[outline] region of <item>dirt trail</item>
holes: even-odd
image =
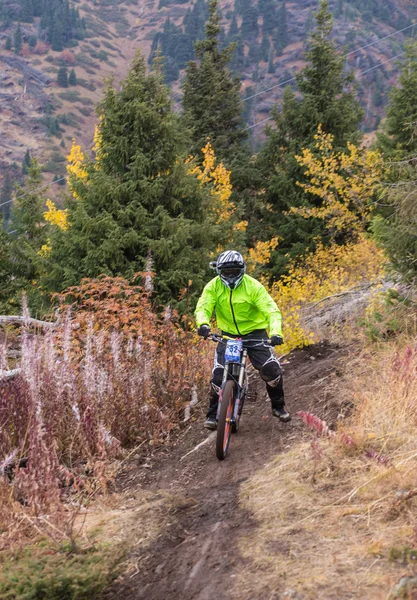
[[[239,486],[278,454],[305,435],[305,430],[296,416],[290,424],[282,424],[271,415],[262,383],[258,387],[257,401],[246,403],[240,432],[232,438],[228,457],[223,463],[216,460],[213,440],[189,456],[184,457],[190,450],[207,437],[208,433],[202,427],[204,406],[201,410],[201,419],[193,423],[176,446],[141,468],[131,469],[124,483],[132,489],[136,486],[154,491],[156,495],[168,495],[174,499],[167,529],[145,553],[134,556],[137,566],[136,574],[117,582],[104,596],[105,600],[162,600],[166,599],[199,600],[236,598],[246,600],[244,593],[240,592],[236,578],[237,567],[242,568],[242,559],[237,548],[237,541],[257,525],[239,505]],[[332,423],[339,409],[337,398],[332,398],[327,385],[329,377],[337,371],[337,364],[343,353],[336,347],[322,343],[304,350],[296,351],[284,362],[287,405],[294,415],[299,410],[311,410]],[[281,589],[278,593],[271,591],[271,599],[293,597]]]

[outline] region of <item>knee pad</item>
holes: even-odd
[[[222,384],[224,368],[222,366],[221,368],[217,368],[213,369],[211,383],[213,389],[218,393]]]
[[[263,365],[259,372],[262,379],[271,387],[277,387],[281,380],[282,374],[282,369],[278,361],[276,359],[269,361]]]

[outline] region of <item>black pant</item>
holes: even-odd
[[[257,346],[255,341],[252,348],[252,344],[248,344],[248,354],[252,364],[258,371],[261,377],[266,383],[266,388],[271,402],[272,408],[279,408],[285,406],[282,373],[282,369],[278,360],[273,353],[271,347],[261,346]],[[222,383],[225,360],[225,354],[226,342],[220,342],[216,349],[212,374],[210,400],[210,404],[207,417],[212,418],[216,418],[219,394]],[[269,339],[265,330],[257,330],[241,337],[244,341],[246,339],[257,340],[264,340]],[[234,335],[222,332],[229,337],[239,337]]]

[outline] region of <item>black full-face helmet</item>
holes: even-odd
[[[237,288],[240,284],[246,271],[246,266],[243,257],[239,252],[232,250],[221,252],[214,266],[222,281],[226,286],[232,290]]]

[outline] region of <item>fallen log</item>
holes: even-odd
[[[55,322],[51,322],[43,321],[29,317],[8,315],[0,316],[0,325],[9,323],[13,324],[22,324],[28,326],[48,328],[53,327],[57,324]]]
[[[9,370],[0,370],[0,380],[9,379],[14,377],[21,373],[21,368],[15,368],[17,369]]]

